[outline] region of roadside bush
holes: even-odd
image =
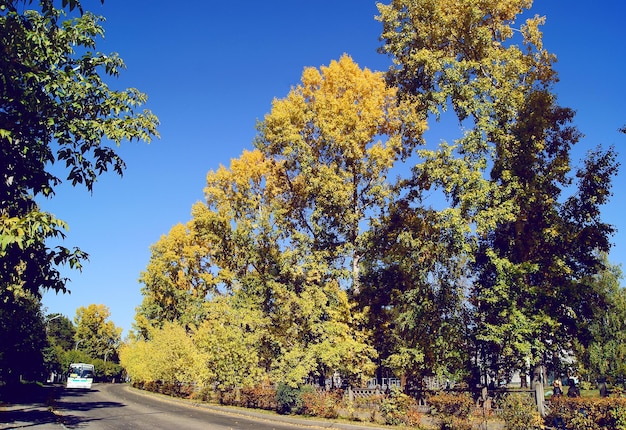
[[[616,430],[614,429],[626,430],[626,399],[622,398],[564,398],[552,399],[549,415],[545,419],[547,425],[553,425],[558,422],[563,424],[567,430]]]
[[[191,394],[190,398],[197,401],[204,402],[212,402],[219,399],[218,394],[213,387],[209,386],[202,386],[201,388],[197,389]]]
[[[439,420],[441,430],[471,430],[472,426],[470,419],[470,415],[474,407],[474,403],[470,396],[466,394],[439,393],[428,398],[428,402],[431,406],[431,413],[435,414]]]
[[[218,402],[223,405],[239,405],[239,399],[238,401],[239,396],[237,391],[233,389],[225,389],[223,390],[217,390],[217,396]]]
[[[339,391],[331,391],[317,390],[309,386],[311,388],[301,393],[301,397],[303,408],[303,413],[306,415],[328,418],[338,418],[338,407],[341,403],[342,393]]]
[[[252,387],[245,387],[241,389],[239,406],[268,410],[278,410],[277,391],[273,386],[257,385]]]
[[[315,388],[310,385],[304,385],[298,388],[292,387],[284,383],[280,383],[276,389],[276,411],[280,414],[301,414],[306,413],[303,396],[306,394],[315,392]]]
[[[383,423],[386,421],[381,417],[380,407],[386,396],[382,394],[378,394],[365,397],[353,397],[353,401],[347,398],[342,398],[342,407],[346,418],[356,421],[367,421],[375,423]]]
[[[455,416],[464,419],[468,419],[474,407],[474,403],[470,396],[466,394],[439,393],[428,397],[428,402],[434,410],[434,413],[438,415]]]
[[[279,383],[276,389],[276,411],[280,414],[296,413],[297,410],[301,408],[302,401],[299,388],[290,386],[284,383]]]
[[[415,426],[420,424],[421,416],[417,410],[417,403],[413,398],[405,394],[399,388],[394,388],[388,397],[382,400],[380,406],[380,410],[386,424],[391,425],[402,425]]]
[[[524,430],[536,428],[540,428],[542,424],[542,418],[538,411],[533,398],[526,393],[509,393],[502,397],[499,403],[501,407],[502,411],[501,417],[504,422],[504,428],[507,430]]]

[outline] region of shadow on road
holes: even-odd
[[[126,405],[122,403],[106,401],[90,401],[86,399],[82,402],[80,398],[98,390],[72,389],[67,389],[61,386],[42,386],[35,384],[26,384],[12,387],[0,386],[0,429],[5,430],[43,426],[47,424],[62,424],[67,428],[85,427],[93,419],[78,415],[82,412],[87,412],[95,409],[110,408],[120,408]],[[56,415],[53,410],[62,412]]]
[[[91,410],[103,408],[107,408],[124,407],[125,405],[121,403],[117,402],[109,402],[105,401],[101,402],[80,402],[74,401],[70,402],[62,401],[57,400],[54,404],[54,408],[60,410],[66,410],[86,412]]]
[[[50,386],[42,386],[35,384],[22,384],[11,386],[4,386],[0,387],[0,428],[5,429],[11,429],[33,427],[48,424],[54,424],[58,422],[57,417],[53,414],[49,408],[61,391],[60,387]]]
[[[0,405],[9,404],[32,403],[45,403],[53,399],[59,395],[62,390],[61,386],[45,385],[39,385],[34,383],[32,384],[6,385],[0,386]]]
[[[32,427],[40,426],[46,424],[53,424],[58,423],[57,417],[53,413],[48,410],[34,407],[23,407],[25,408],[13,409],[6,411],[0,411],[0,428],[5,429],[12,429]],[[9,427],[4,427],[6,423]]]
[[[58,418],[66,428],[77,428],[86,426],[90,422],[99,420],[100,419],[78,415],[76,413],[92,411],[92,410],[106,408],[121,408],[125,406],[124,403],[107,401],[95,401],[87,400],[81,401],[81,397],[85,396],[91,393],[97,392],[99,390],[77,389],[62,389],[53,404],[55,410],[60,412]]]

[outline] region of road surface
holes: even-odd
[[[54,410],[62,426],[69,429],[86,428],[96,430],[126,429],[131,430],[186,429],[193,430],[197,429],[234,430],[260,429],[293,430],[299,428],[296,426],[248,417],[231,413],[221,413],[199,407],[170,400],[165,400],[131,390],[123,384],[94,384],[93,390],[64,390],[55,403]]]
[[[240,412],[221,408],[196,406],[189,403],[166,399],[138,392],[120,384],[94,384],[93,390],[63,390],[54,405],[54,411],[57,416],[57,428],[62,429],[125,430],[194,429],[229,430],[283,430],[327,428],[334,429],[358,429],[360,426],[341,423],[307,421],[284,417],[277,417],[261,413]]]

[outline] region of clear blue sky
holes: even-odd
[[[112,173],[102,176],[91,194],[81,188],[61,187],[54,198],[41,205],[70,224],[65,246],[78,246],[91,255],[82,272],[63,271],[71,279],[69,296],[47,292],[43,298],[48,313],[59,312],[73,319],[77,307],[95,303],[109,306],[112,321],[129,333],[136,309],[142,299],[138,277],[149,260],[149,248],[176,223],[189,221],[191,205],[202,198],[206,174],[251,148],[257,122],[269,111],[273,97],[283,98],[299,80],[304,67],[319,67],[347,53],[362,67],[385,71],[390,60],[377,52],[381,27],[374,17],[377,11],[373,0],[322,0],[307,2],[288,0],[239,2],[191,1],[181,3],[179,8],[171,2],[140,0],[126,2],[83,0],[85,8],[105,17],[106,38],[97,45],[100,52],[118,52],[128,67],[112,85],[118,88],[135,87],[149,95],[147,107],[159,116],[161,139],[150,144],[125,142],[118,150],[128,167],[122,179]],[[598,144],[614,144],[620,153],[621,169],[626,171],[626,136],[616,130],[626,123],[626,88],[623,77],[626,60],[626,46],[623,42],[623,20],[626,4],[619,0],[598,2],[537,0],[531,12],[548,16],[543,30],[545,46],[558,57],[557,69],[562,80],[555,88],[560,104],[577,110],[576,124],[586,137],[573,152],[574,162]],[[624,201],[625,171],[615,180],[613,201],[604,208],[604,219],[618,228],[610,261],[624,265],[626,261],[626,205]],[[440,139],[433,136],[432,145]]]

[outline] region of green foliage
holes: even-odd
[[[100,304],[91,304],[86,307],[81,306],[77,309],[75,319],[76,328],[75,339],[76,343],[75,348],[83,351],[93,358],[97,358],[113,360],[117,361],[117,350],[121,341],[121,335],[122,329],[116,326],[112,321],[108,321],[110,316],[110,312],[107,306]]]
[[[590,381],[580,381],[579,385],[578,383],[580,389],[584,391],[586,391],[591,390],[593,385],[592,384]]]
[[[4,47],[0,62],[0,156],[0,287],[15,286],[37,294],[46,289],[66,291],[65,280],[56,268],[59,264],[66,264],[73,268],[80,268],[87,255],[78,249],[71,250],[61,246],[48,248],[46,240],[65,236],[66,224],[51,214],[40,210],[34,199],[40,196],[50,197],[62,179],[53,173],[51,166],[56,160],[64,166],[71,185],[83,184],[90,192],[99,175],[110,169],[121,174],[125,166],[115,150],[102,144],[107,139],[119,144],[124,140],[149,140],[156,135],[157,118],[150,112],[138,110],[147,97],[135,89],[114,91],[105,83],[106,77],[118,75],[124,64],[116,54],[95,53],[96,40],[103,36],[102,19],[82,10],[79,0],[63,1],[58,9],[54,1],[38,2],[22,2],[10,0],[2,3],[0,11],[0,45]],[[63,9],[80,11],[71,18],[64,19],[66,14]],[[35,3],[41,11],[28,7]]]
[[[626,430],[626,405],[619,405],[611,410],[611,417],[615,422],[615,430]]]
[[[590,281],[596,290],[606,295],[606,306],[596,311],[594,318],[589,325],[590,340],[586,347],[582,344],[578,344],[578,355],[581,368],[580,373],[590,380],[596,380],[603,377],[613,381],[626,374],[626,290],[620,286],[620,280],[624,278],[619,267],[610,265],[605,254],[603,258],[603,269]]]
[[[369,235],[371,250],[363,260],[365,268],[362,283],[362,293],[356,298],[364,309],[368,309],[368,325],[372,328],[377,346],[386,366],[397,375],[405,375],[407,379],[419,382],[424,374],[455,375],[461,376],[468,360],[466,345],[468,316],[464,306],[463,284],[458,281],[467,270],[460,254],[458,236],[445,231],[446,226],[457,225],[456,221],[447,219],[433,211],[416,208],[407,200],[403,199],[395,202],[381,221],[381,225]]]
[[[420,423],[420,417],[416,407],[417,405],[415,400],[401,391],[400,389],[394,387],[390,394],[387,398],[383,399],[380,405],[380,410],[386,424],[391,425],[401,425],[414,426]]]
[[[27,381],[43,381],[44,367],[44,352],[47,346],[44,321],[39,298],[32,294],[26,292],[19,296],[10,296],[3,300],[0,295],[0,382],[11,385],[19,384],[21,378]]]
[[[509,393],[502,398],[498,403],[502,411],[500,418],[504,421],[505,430],[525,430],[542,427],[542,418],[538,412],[533,398],[526,393]]]
[[[286,414],[295,412],[302,408],[302,401],[299,388],[295,388],[283,383],[279,383],[276,388],[276,392],[277,412],[281,414]]]
[[[453,416],[462,419],[468,419],[474,406],[474,403],[470,396],[464,393],[458,394],[447,393],[441,392],[428,397],[428,402],[432,407],[432,412],[437,415],[442,416]]]
[[[51,314],[46,316],[46,331],[49,342],[51,346],[58,346],[63,350],[69,350],[74,348],[75,342],[74,338],[76,330],[71,320],[65,316],[57,313],[58,314]]]
[[[448,338],[465,357],[448,356],[463,366],[473,352],[479,354],[482,367],[501,378],[508,378],[514,371],[545,358],[547,345],[561,345],[568,349],[576,341],[588,341],[588,325],[604,301],[604,295],[589,282],[602,266],[598,252],[607,252],[613,228],[600,220],[600,208],[611,194],[611,182],[618,169],[614,149],[591,151],[577,171],[570,165],[570,152],[581,136],[572,124],[574,111],[559,106],[551,89],[556,80],[553,55],[544,49],[540,27],[546,19],[536,16],[523,21],[523,14],[533,3],[527,0],[496,0],[488,4],[466,0],[416,1],[400,0],[378,5],[383,30],[381,51],[394,59],[387,80],[398,87],[398,98],[410,105],[417,118],[438,119],[446,114],[459,122],[459,136],[453,141],[419,148],[411,178],[400,183],[403,199],[394,203],[376,238],[385,246],[372,263],[372,283],[385,301],[372,303],[389,310],[387,325],[407,329],[398,333],[401,348],[441,351],[439,339]],[[428,309],[440,309],[436,300],[438,293],[447,291],[443,316],[429,314]],[[454,304],[469,294],[468,320]],[[422,337],[424,332],[430,333],[426,343],[437,348],[411,344],[411,339]],[[456,322],[450,334],[437,331],[451,318]],[[407,251],[417,266],[403,265],[402,256]],[[446,203],[431,205],[433,193]],[[434,321],[434,327],[424,330],[422,321]],[[438,362],[425,356],[424,363]],[[410,376],[418,369],[405,369]],[[404,220],[412,221],[408,229]]]
[[[68,370],[71,363],[88,363],[92,364],[93,361],[95,361],[93,357],[89,356],[88,354],[83,351],[72,349],[63,352],[62,357],[61,368],[64,373]]]
[[[564,397],[552,401],[549,415],[546,419],[547,424],[561,419],[567,429],[576,430],[580,429],[589,430],[605,430],[623,428],[626,422],[624,412],[626,409],[626,399],[610,397],[608,398],[568,398]]]
[[[121,383],[123,376],[123,369],[121,365],[109,360],[105,361],[101,359],[96,359],[91,361],[95,368],[95,375],[98,381],[105,382],[111,382],[114,380]]]
[[[0,333],[2,340],[0,359],[3,379],[14,380],[20,376],[40,379],[42,357],[44,353],[47,370],[62,371],[66,364],[63,351],[71,350],[74,341],[67,338],[72,326],[57,318],[47,327],[50,346],[46,348],[39,299],[46,289],[65,293],[67,280],[58,269],[61,264],[79,270],[88,255],[79,249],[69,249],[63,246],[49,247],[48,241],[63,239],[68,228],[66,223],[40,208],[37,199],[53,196],[57,186],[65,179],[73,185],[82,184],[91,192],[99,175],[110,169],[121,175],[125,167],[123,160],[104,142],[111,141],[118,145],[124,140],[149,140],[156,135],[157,119],[150,111],[138,109],[146,102],[147,97],[135,89],[111,90],[105,80],[118,75],[124,64],[117,54],[106,55],[95,51],[97,39],[104,36],[100,18],[83,10],[79,0],[51,1],[29,1],[8,0],[0,2],[0,83],[0,223],[0,326],[9,333]]]

